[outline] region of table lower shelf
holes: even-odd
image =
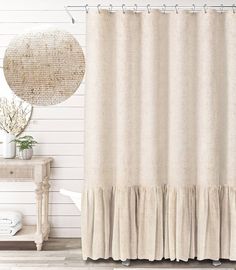
[[[36,232],[36,227],[35,225],[33,226],[23,226],[21,230],[17,232],[14,236],[2,235],[0,235],[0,241],[35,241],[36,237],[37,237]]]

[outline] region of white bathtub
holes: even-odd
[[[70,191],[65,189],[60,189],[60,193],[63,195],[70,197],[71,199],[75,204],[79,211],[81,211],[81,205],[82,193]]]

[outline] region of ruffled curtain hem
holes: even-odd
[[[159,260],[165,259],[185,261],[196,258],[199,260],[208,259],[216,260],[221,258],[233,260],[236,260],[236,188],[228,186],[218,186],[200,187],[196,186],[184,187],[173,187],[164,185],[162,186],[150,187],[132,186],[128,187],[96,188],[86,188],[83,194],[82,207],[82,247],[83,259],[91,258],[95,260],[101,258],[112,258],[115,260],[136,259]]]

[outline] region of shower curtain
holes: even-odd
[[[112,258],[116,260],[137,259],[159,260],[166,258],[186,261],[191,258],[216,260],[220,258],[236,260],[236,15],[233,11],[221,12],[211,10],[198,12],[184,11],[166,13],[156,10],[139,12],[125,11],[110,12],[106,10],[89,10],[87,17],[87,45],[85,161],[86,188],[83,195],[82,216],[82,246],[84,259]]]

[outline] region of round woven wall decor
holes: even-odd
[[[4,73],[7,83],[15,94],[22,99],[33,105],[41,105],[46,106],[61,103],[72,95],[78,88],[83,78],[85,71],[85,61],[83,52],[77,40],[69,33],[65,31],[50,28],[42,30],[38,29],[22,34],[11,41],[5,53],[3,65]]]

